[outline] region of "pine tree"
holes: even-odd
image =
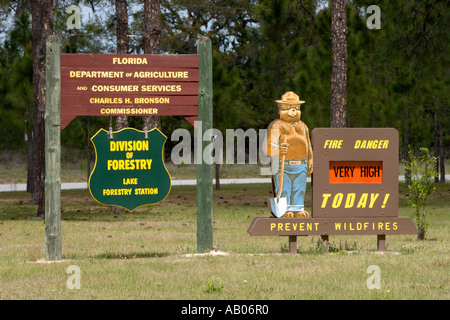
[[[44,120],[45,108],[45,81],[46,67],[45,63],[46,55],[46,43],[48,36],[52,34],[53,30],[53,6],[51,0],[37,0],[32,2],[32,36],[33,58],[33,108],[34,112],[33,119],[32,146],[33,144],[32,169],[32,198],[33,202],[38,204],[37,216],[42,217],[45,215],[45,187],[44,183],[45,179],[45,124]]]
[[[331,89],[331,127],[336,127],[340,128],[346,126],[347,85],[347,60],[348,56],[347,51],[347,37],[348,31],[346,13],[346,0],[331,0],[332,10],[331,32],[332,48],[332,66]]]
[[[144,45],[144,54],[159,54],[160,50],[161,25],[160,18],[160,0],[144,0],[144,37],[143,41]],[[143,116],[144,128],[147,129],[157,128],[161,129],[161,120],[159,116]]]
[[[128,32],[128,21],[127,0],[115,0],[116,12],[116,21],[117,43],[117,54],[128,54],[129,49]],[[116,130],[119,130],[128,126],[128,116],[118,116],[116,119]]]
[[[254,115],[247,125],[254,128],[266,128],[269,123],[277,117],[277,107],[274,101],[287,91],[292,90],[295,73],[295,66],[298,59],[297,55],[300,44],[301,17],[300,12],[293,7],[295,1],[283,0],[261,1],[257,14],[257,18],[260,26],[253,41],[253,45],[243,74],[246,79],[246,90],[244,98],[245,105],[253,108],[249,111]]]

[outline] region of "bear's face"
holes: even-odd
[[[282,104],[284,105],[280,105],[280,119],[286,122],[297,122],[299,121],[301,116],[300,105],[286,105]]]

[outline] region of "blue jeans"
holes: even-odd
[[[300,212],[304,211],[304,197],[306,189],[307,173],[307,159],[296,159],[296,161],[302,160],[306,163],[298,165],[290,165],[285,163],[284,168],[284,177],[282,189],[281,197],[286,197],[287,201],[287,211],[296,212]],[[280,179],[280,174],[281,166],[275,176],[275,192],[278,192]]]

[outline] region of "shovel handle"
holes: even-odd
[[[279,186],[277,194],[277,197],[280,197],[281,195],[283,185],[284,175],[285,155],[286,154],[282,155],[281,160],[280,175]],[[281,143],[286,143],[286,136],[283,137],[283,142]]]

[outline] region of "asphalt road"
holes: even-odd
[[[264,183],[271,183],[271,178],[241,178],[239,179],[220,179],[220,184],[241,184]],[[26,191],[26,184],[0,184],[0,192],[22,191]],[[62,183],[61,188],[62,190],[79,189],[88,189],[87,182],[75,182],[73,183]],[[196,179],[186,180],[180,180],[172,179],[172,186],[191,185],[196,185]],[[445,178],[447,182],[450,181],[450,175],[446,175]],[[404,181],[404,176],[399,176],[399,181]],[[310,177],[308,177],[306,181],[310,182]],[[214,178],[213,184],[215,184],[215,180]]]

